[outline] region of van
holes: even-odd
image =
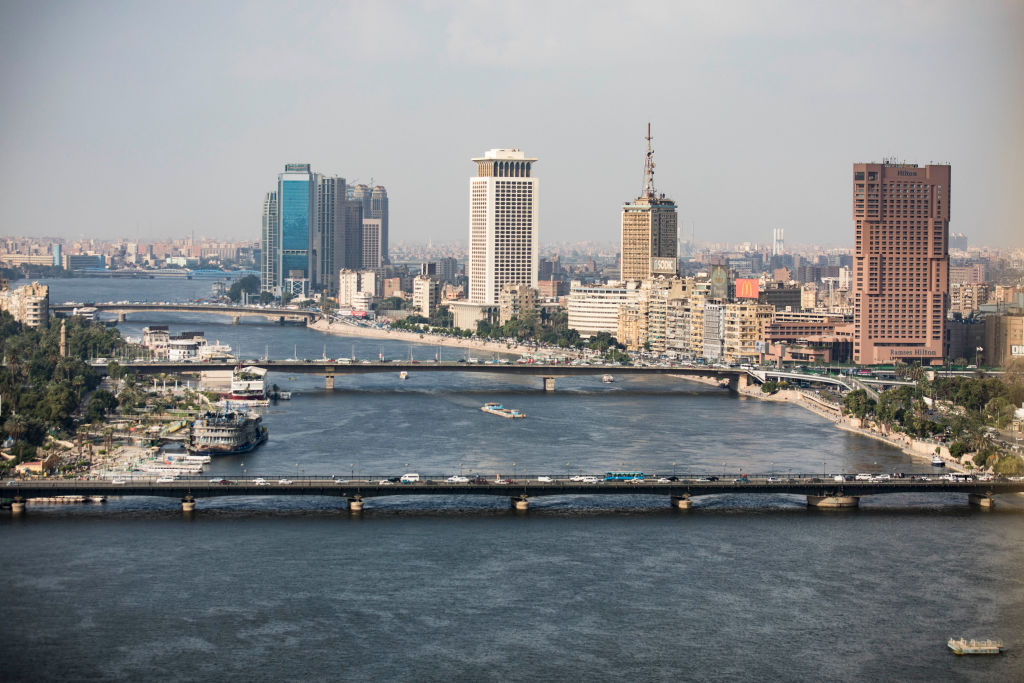
[[[400,481],[402,483],[418,483],[420,480],[420,475],[417,473],[406,473],[401,476]]]

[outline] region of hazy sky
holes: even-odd
[[[895,156],[911,162],[948,161],[953,167],[951,230],[969,234],[972,244],[1024,245],[1024,1],[701,2],[382,2],[25,2],[6,0],[0,7],[2,108],[0,234],[162,239],[188,233],[235,239],[259,239],[261,200],[287,162],[310,162],[317,171],[385,185],[390,195],[392,241],[466,240],[471,158],[492,147],[517,147],[540,160],[541,242],[618,239],[620,205],[641,191],[645,125],[653,122],[657,189],[677,201],[685,229],[695,222],[697,240],[768,241],[771,226],[785,228],[787,242],[852,244],[851,163]]]

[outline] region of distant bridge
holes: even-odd
[[[441,475],[412,484],[392,483],[386,476],[347,480],[324,477],[303,477],[292,480],[266,476],[266,484],[257,484],[257,476],[206,479],[201,477],[180,478],[170,482],[157,483],[154,479],[107,480],[7,480],[2,486],[0,495],[14,500],[14,512],[24,512],[25,499],[64,496],[161,496],[181,499],[183,510],[194,510],[196,497],[245,496],[323,496],[347,499],[351,511],[362,510],[364,498],[389,496],[433,496],[474,495],[508,497],[513,506],[523,511],[528,508],[530,498],[561,495],[658,495],[668,497],[673,507],[683,509],[690,508],[695,497],[710,495],[788,494],[806,496],[808,506],[823,508],[856,508],[862,496],[902,493],[967,493],[970,503],[991,508],[994,495],[1024,492],[1024,481],[951,481],[935,478],[896,478],[885,481],[847,481],[852,475],[802,475],[778,480],[725,473],[714,478],[671,481],[604,482],[599,474],[597,483],[576,482],[560,475],[541,480],[534,475],[503,482],[488,480],[477,483],[450,483]],[[836,476],[844,477],[844,481],[834,481]]]
[[[181,303],[151,303],[130,302],[122,303],[57,304],[49,306],[52,313],[72,314],[74,310],[88,307],[95,308],[98,312],[113,313],[117,315],[119,322],[125,322],[129,313],[156,312],[172,312],[210,314],[231,316],[234,324],[239,324],[241,318],[261,318],[275,323],[298,322],[308,323],[320,317],[319,313],[306,309],[295,309],[280,307],[260,307],[236,305]]]
[[[490,373],[510,375],[531,375],[543,378],[545,390],[554,390],[555,379],[562,377],[589,376],[609,374],[614,376],[633,375],[663,375],[703,379],[734,391],[747,387],[750,376],[746,370],[692,366],[649,366],[579,365],[552,363],[513,363],[487,362],[481,363],[442,361],[419,362],[413,361],[344,361],[340,360],[266,360],[242,361],[241,364],[264,368],[270,371],[297,374],[311,374],[324,376],[327,389],[333,389],[335,376],[374,373],[407,373],[413,377],[414,373],[437,372]],[[121,366],[131,373],[146,374],[194,373],[215,370],[229,370],[239,367],[240,361],[190,362],[176,362],[156,361],[127,363]],[[106,364],[95,363],[94,367],[101,372],[106,372]]]

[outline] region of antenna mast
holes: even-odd
[[[656,165],[653,159],[653,150],[651,144],[652,139],[651,132],[651,125],[649,121],[646,139],[647,145],[644,173],[644,180],[643,189],[641,195],[650,198],[654,198],[656,193],[654,185],[654,169]]]

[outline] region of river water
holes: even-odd
[[[672,511],[662,497],[555,497],[532,500],[528,514],[514,513],[503,498],[370,498],[362,515],[352,518],[337,499],[202,498],[194,515],[183,517],[176,500],[115,499],[102,506],[31,506],[25,517],[0,516],[5,622],[0,648],[0,678],[90,680],[506,680],[510,679],[675,680],[1024,680],[1024,498],[1002,498],[991,512],[969,508],[963,495],[888,496],[863,499],[860,510],[815,511],[797,496],[708,496],[688,511]],[[539,378],[414,372],[403,382],[395,374],[340,377],[331,393],[315,377],[270,376],[296,396],[266,410],[270,441],[252,454],[215,460],[211,474],[465,474],[496,476],[624,469],[652,472],[921,472],[930,468],[882,443],[846,432],[799,408],[756,401],[675,379],[618,378],[609,386],[594,378],[559,379],[555,394],[541,393]],[[150,321],[130,315],[121,332],[137,335],[146,324],[169,324],[173,332],[196,328],[241,350],[242,356],[394,358],[459,358],[464,350],[327,336],[301,327],[230,323],[230,319],[150,314]],[[53,280],[51,301],[186,300],[207,295],[209,281]],[[946,651],[945,639],[957,635],[1001,637],[1010,649],[999,657],[957,658]],[[527,412],[527,420],[500,420],[478,410],[491,399]]]

